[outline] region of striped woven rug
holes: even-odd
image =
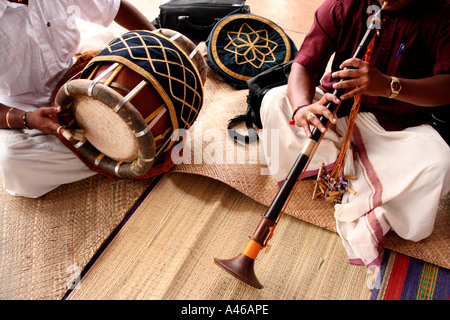
[[[382,263],[375,286],[370,297],[371,300],[446,300],[450,299],[450,270],[389,250],[385,250]]]

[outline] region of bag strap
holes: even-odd
[[[450,123],[449,119],[445,119],[445,116],[435,113],[431,115],[431,125],[441,136],[447,143],[450,148]],[[450,106],[445,106],[448,107]]]
[[[241,141],[239,142],[247,143],[256,142],[259,138],[258,134],[253,126],[252,115],[253,110],[249,106],[245,114],[238,115],[233,118],[229,120],[227,131],[231,138],[232,138],[236,141]],[[245,123],[247,129],[247,133],[248,134],[244,135],[232,129],[232,126],[241,122],[245,122]]]
[[[287,62],[276,66],[263,72],[251,79],[247,81],[249,89],[249,93],[247,96],[247,105],[248,105],[246,113],[237,116],[229,120],[227,133],[236,141],[240,141],[246,143],[254,142],[260,139],[253,125],[255,125],[259,128],[262,128],[259,112],[264,95],[272,88],[286,84],[289,76],[293,59]],[[241,122],[244,121],[246,125],[248,133],[245,135],[239,133],[232,129],[233,125]]]

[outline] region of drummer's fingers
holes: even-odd
[[[38,119],[40,120],[40,124],[39,129],[44,132],[48,134],[64,136],[67,140],[68,135],[63,132],[67,131],[63,126],[56,122],[52,119],[48,117],[45,117],[44,114],[49,114],[46,112],[50,111],[50,115],[52,110],[41,110],[40,116],[42,116]],[[52,108],[48,108],[46,109],[50,109]]]
[[[43,110],[46,109],[52,109],[50,108],[39,108],[34,111],[26,113],[26,118],[28,127],[36,129],[48,134],[56,134],[56,130],[59,125],[52,119],[48,115],[51,110]]]
[[[57,107],[42,107],[38,109],[38,110],[42,117],[43,116],[47,116],[54,115],[58,114],[61,110],[61,107],[59,106],[55,106]]]
[[[36,128],[46,133],[61,136],[68,140],[72,139],[72,133],[66,129],[57,122],[56,122],[52,116],[56,116],[61,110],[60,106],[55,107],[42,107],[33,112],[33,117],[36,113],[36,117],[37,124]]]
[[[45,125],[45,126],[47,133],[55,135],[59,135],[63,133],[62,132],[63,126],[62,126],[56,122],[50,119],[47,119]]]

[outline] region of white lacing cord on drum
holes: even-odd
[[[116,68],[119,64],[118,62],[117,62],[113,64],[107,69],[103,72],[96,78],[91,82],[88,88],[87,95],[90,97],[92,97],[92,93],[95,86],[99,81]]]
[[[172,140],[173,139],[167,139],[160,147],[154,158],[158,158],[163,151],[165,151],[166,148]]]
[[[191,59],[198,53],[199,49],[198,45],[191,53],[189,56],[190,60]]]
[[[159,120],[166,112],[166,108],[163,108],[159,113],[149,124],[145,129],[141,131],[134,134],[136,136],[134,137],[139,137],[143,136],[148,133]]]
[[[191,59],[196,55],[199,50],[198,46],[190,53],[189,58]],[[180,33],[178,33],[174,35],[169,39],[172,41],[174,41],[183,35]]]
[[[67,96],[71,96],[68,90],[68,85],[70,81],[79,76],[82,72],[81,70],[80,72],[79,72],[73,76],[65,83],[63,89],[64,87],[64,91]]]
[[[121,178],[120,174],[119,173],[120,167],[122,163],[123,162],[118,162],[115,167],[114,170],[117,177]]]
[[[182,36],[182,34],[180,33],[178,33],[174,35],[169,39],[174,42],[175,40]]]
[[[79,141],[72,146],[76,149],[78,149],[84,145],[84,142],[83,141]]]
[[[139,84],[124,97],[112,110],[116,113],[122,108],[125,103],[131,100],[134,96],[138,94],[143,87],[147,84],[147,81],[146,80],[142,80]]]

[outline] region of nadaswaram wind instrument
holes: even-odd
[[[282,186],[278,192],[270,206],[262,218],[253,234],[239,255],[231,259],[222,259],[214,258],[215,263],[224,270],[244,282],[258,289],[264,288],[258,280],[254,271],[254,263],[260,251],[267,246],[268,242],[273,235],[273,231],[282,213],[295,188],[302,179],[303,175],[319,144],[324,134],[316,127],[314,127],[309,138],[295,162]],[[380,10],[371,17],[371,22],[363,38],[357,48],[353,58],[363,59],[369,45],[377,31],[376,26],[381,26],[381,11],[385,8],[388,3],[386,0]],[[340,106],[330,101],[326,107],[335,115]],[[323,114],[319,119],[326,129],[331,123]],[[338,98],[345,93],[345,89],[337,89],[332,93]],[[339,81],[344,81],[344,78]]]

